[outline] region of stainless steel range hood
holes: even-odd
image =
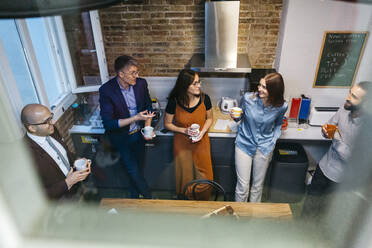
[[[247,73],[251,73],[251,65],[247,54],[237,54],[239,17],[239,13],[240,1],[205,1],[205,54],[194,54],[190,61],[190,65],[193,70],[204,72],[226,72]]]

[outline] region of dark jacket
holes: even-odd
[[[99,92],[100,97],[99,99],[101,112],[101,116],[106,133],[110,135],[127,135],[129,130],[129,125],[121,128],[118,125],[118,120],[130,117],[128,108],[117,81],[116,77],[110,80],[104,84],[100,87]],[[141,78],[137,78],[136,85],[133,86],[133,90],[135,95],[137,107],[137,113],[145,110],[152,111],[151,101],[146,80]],[[139,124],[143,125],[144,121]]]
[[[80,186],[80,183],[73,185],[69,191],[65,181],[66,177],[57,164],[53,158],[41,147],[26,134],[24,138],[25,142],[29,149],[30,154],[33,160],[34,167],[38,173],[39,177],[49,199],[59,199],[63,197],[69,198],[76,194],[77,190]],[[63,146],[67,153],[69,161],[71,166],[73,166],[74,156],[67,148],[58,132],[55,127],[55,132],[51,136],[59,142]]]

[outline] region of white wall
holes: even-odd
[[[372,5],[349,3],[340,1],[320,0],[284,0],[282,22],[279,37],[279,43],[282,47],[278,47],[277,54],[276,69],[284,76],[286,87],[286,97],[298,96],[301,94],[309,95],[312,99],[313,105],[320,106],[338,106],[342,105],[349,89],[319,88],[313,88],[313,83],[322,44],[324,31],[372,31]],[[364,80],[372,81],[372,39],[370,37],[366,44],[364,52],[354,83]]]

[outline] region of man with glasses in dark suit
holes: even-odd
[[[73,198],[78,197],[79,182],[85,180],[90,173],[90,161],[87,160],[87,168],[79,171],[74,171],[73,166],[74,156],[67,148],[58,132],[54,126],[53,115],[48,108],[40,104],[29,104],[24,107],[21,114],[21,120],[27,131],[25,137],[25,141],[28,146],[36,169],[49,199]]]
[[[147,83],[145,79],[139,78],[138,63],[135,59],[129,56],[124,55],[119,57],[115,61],[115,68],[116,76],[101,86],[99,90],[101,115],[106,134],[108,135],[110,141],[115,149],[119,151],[123,163],[128,173],[130,181],[130,198],[137,198],[141,195],[145,198],[152,198],[151,193],[143,175],[142,171],[144,152],[144,140],[152,139],[143,137],[140,131],[143,126],[151,126],[151,121],[154,116],[152,112],[151,100],[149,95]]]

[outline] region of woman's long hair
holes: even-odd
[[[169,95],[168,99],[175,99],[181,104],[186,107],[190,106],[189,105],[189,100],[190,100],[187,93],[189,87],[194,81],[197,74],[195,71],[188,69],[184,69],[182,70],[181,70],[178,76],[176,83],[174,87],[171,91]]]
[[[282,77],[281,74],[274,72],[276,73],[272,73],[268,74],[264,77],[266,84],[266,88],[268,92],[268,103],[273,106],[275,107],[279,107],[283,105],[284,101],[284,82]]]

